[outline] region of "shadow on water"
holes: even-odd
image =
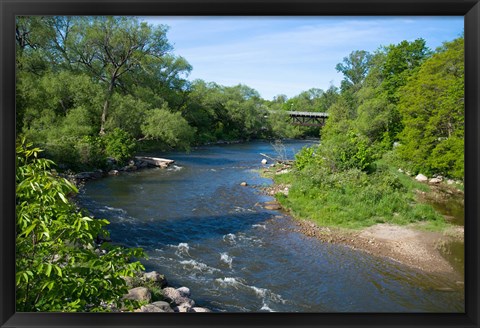
[[[186,216],[171,217],[167,219],[142,219],[130,217],[125,212],[121,213],[113,211],[103,211],[93,210],[92,213],[95,217],[100,217],[105,218],[110,221],[109,229],[114,242],[128,246],[138,247],[139,246],[148,249],[162,245],[197,242],[214,238],[219,239],[228,234],[234,234],[251,229],[252,225],[261,223],[273,217],[271,212],[238,213],[234,214],[217,216]]]

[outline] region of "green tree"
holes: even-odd
[[[179,112],[172,113],[165,107],[163,108],[155,109],[150,111],[142,127],[142,131],[145,136],[145,139],[151,139],[156,140],[165,145],[171,147],[178,147],[188,150],[193,139],[194,135],[194,130],[189,125],[187,121],[183,118]]]
[[[398,150],[400,155],[405,159],[414,163],[418,169],[428,173],[437,173],[458,178],[463,178],[464,120],[464,38],[459,38],[451,42],[445,43],[431,58],[426,61],[399,92],[399,108],[405,128],[400,135],[401,145]]]

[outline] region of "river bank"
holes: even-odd
[[[289,213],[295,220],[297,231],[309,237],[317,238],[323,242],[339,244],[368,253],[374,256],[387,258],[424,272],[448,276],[459,285],[463,285],[464,280],[463,271],[458,271],[458,266],[454,266],[445,254],[449,252],[448,246],[452,243],[463,243],[464,233],[463,225],[448,225],[439,231],[429,231],[422,222],[405,225],[399,225],[387,223],[380,223],[360,229],[353,229],[331,226],[321,226],[305,218]],[[417,190],[417,202],[441,204],[445,204],[452,195],[463,198],[463,191],[446,184],[429,185],[429,191],[423,191]],[[288,197],[291,184],[275,183],[263,189],[266,194],[276,197]],[[277,175],[281,175],[290,172],[291,167],[277,164],[261,171],[263,175],[273,178]],[[463,221],[463,217],[457,219],[448,213],[441,213],[447,222],[455,221]],[[281,207],[280,202],[272,205],[277,209]],[[269,202],[265,207],[271,207],[273,202]],[[285,211],[289,212],[288,208],[282,207]]]
[[[272,181],[258,175],[258,167],[269,168],[271,161],[263,165],[261,153],[274,158],[277,152],[268,141],[243,144],[219,145],[203,147],[188,154],[177,152],[168,153],[154,152],[148,154],[175,160],[177,168],[144,170],[126,173],[104,179],[92,179],[86,183],[78,198],[80,206],[89,210],[93,216],[107,219],[111,223],[108,227],[112,240],[128,247],[143,248],[148,257],[143,263],[147,271],[156,271],[166,276],[175,290],[188,285],[197,304],[214,312],[307,312],[356,311],[425,312],[462,311],[462,289],[447,281],[386,259],[381,259],[336,243],[321,243],[295,230],[301,229],[291,217],[276,212],[277,205],[259,206],[272,199],[259,191]],[[306,143],[292,142],[286,145],[290,158]],[[156,310],[154,303],[165,300],[152,298],[143,310]],[[455,292],[444,293],[440,288],[455,287]],[[248,186],[240,185],[244,180]]]

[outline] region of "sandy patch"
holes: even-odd
[[[439,245],[448,241],[457,240],[463,240],[463,229],[457,227],[443,233],[417,230],[411,227],[398,226],[389,224],[379,224],[359,231],[331,228],[320,227],[311,222],[304,220],[297,220],[298,231],[308,236],[315,237],[325,242],[344,244],[352,248],[367,252],[375,256],[386,257],[403,264],[426,272],[453,275],[457,279],[463,281],[463,278],[441,254],[439,250]]]

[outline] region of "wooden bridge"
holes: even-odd
[[[328,113],[320,112],[312,112],[290,111],[275,111],[271,110],[268,112],[277,113],[285,113],[289,115],[290,121],[293,125],[309,126],[313,126],[320,127],[324,126],[325,122],[328,117]]]

